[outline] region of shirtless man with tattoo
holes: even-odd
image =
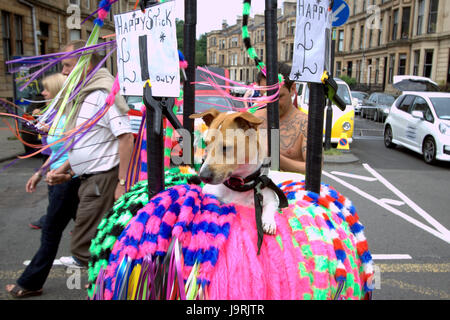
[[[290,67],[284,63],[279,63],[278,68],[278,72],[282,74],[285,80],[284,84],[280,91],[279,99],[280,153],[280,170],[305,174],[306,168],[307,130],[308,116],[293,105],[292,100],[295,96],[296,87],[295,82],[289,79]],[[255,112],[256,116],[264,120],[263,124],[258,127],[261,129],[267,129],[267,116],[266,107]],[[266,78],[260,73],[258,80],[259,86],[266,86]]]

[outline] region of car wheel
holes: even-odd
[[[392,130],[390,126],[386,126],[384,133],[384,143],[386,148],[394,148],[396,145],[392,142],[393,138]]]
[[[427,137],[424,142],[423,145],[423,149],[422,147],[424,161],[428,164],[432,164],[436,162],[436,144],[433,138],[429,137]]]

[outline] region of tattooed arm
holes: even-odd
[[[307,123],[307,118],[302,112],[297,112],[295,115],[281,124],[280,139],[281,154],[280,155],[280,169],[284,171],[296,172],[304,174],[306,170]]]

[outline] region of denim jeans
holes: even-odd
[[[59,185],[52,186],[48,186],[48,192],[49,204],[47,208],[47,214],[44,225],[41,232],[41,243],[39,248],[30,263],[16,283],[23,288],[30,290],[38,290],[42,288],[46,280],[51,269],[59,247],[63,232],[71,219],[75,219],[77,209],[79,201],[78,196],[78,191],[80,184],[79,178],[74,178],[67,182]]]

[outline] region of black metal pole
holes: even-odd
[[[323,84],[315,83],[310,83],[310,93],[308,113],[307,151],[306,158],[305,189],[320,194],[322,163],[323,128],[324,117],[325,97],[324,88]]]
[[[183,127],[190,133],[190,156],[191,154],[190,164],[194,165],[194,154],[193,150],[194,134],[194,120],[189,118],[190,115],[195,113],[195,85],[191,83],[195,81],[196,70],[195,59],[196,31],[197,17],[197,0],[185,0],[185,13],[184,36],[184,55],[188,64],[186,72],[187,79],[185,81],[183,91],[184,91],[183,104]],[[185,148],[188,146],[184,145],[182,146]]]
[[[332,121],[333,112],[332,107],[332,102],[329,98],[328,101],[326,111],[326,116],[325,137],[325,144],[324,149],[327,150],[331,149],[331,143]],[[335,47],[335,40],[336,42],[335,34],[335,30],[333,30],[332,33],[331,47],[330,58],[330,75],[334,77],[334,67]]]
[[[161,114],[150,101],[152,96],[151,92],[151,88],[147,83],[144,87],[144,103],[146,107],[146,118],[145,116],[147,131],[146,130],[147,146],[147,170],[148,190],[149,200],[156,194],[164,190],[165,189],[164,182],[165,178],[164,171],[164,157],[163,150],[164,146],[163,135],[163,119]]]
[[[277,44],[277,0],[265,0],[265,23],[266,45],[266,61],[267,71],[266,82],[268,86],[278,83],[278,67]],[[268,130],[267,134],[268,140],[268,154],[271,158],[271,169],[279,171],[280,155],[279,134],[272,136],[272,130],[279,133],[279,104],[277,100],[267,105],[267,114]],[[272,95],[276,93],[276,89],[268,91],[268,95]]]

